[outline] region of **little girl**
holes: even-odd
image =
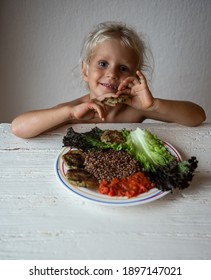
[[[102,122],[119,123],[129,122],[134,123],[142,122],[146,119],[151,119],[168,122],[172,122],[188,126],[196,126],[201,124],[206,118],[204,110],[196,104],[188,101],[178,101],[155,98],[150,91],[145,77],[142,72],[145,64],[145,44],[136,32],[124,24],[116,22],[107,22],[97,25],[88,35],[83,46],[81,53],[81,68],[83,80],[87,83],[89,93],[75,100],[58,105],[49,109],[37,110],[24,113],[14,119],[11,126],[13,133],[17,136],[24,138],[28,138],[36,136],[46,131],[65,124],[78,123],[98,123]]]

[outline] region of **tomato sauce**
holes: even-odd
[[[141,172],[138,172],[125,178],[121,178],[121,179],[114,178],[109,182],[105,180],[104,180],[100,183],[99,190],[100,194],[105,194],[111,196],[126,196],[129,198],[133,197],[146,192],[153,188],[154,188],[154,184]]]

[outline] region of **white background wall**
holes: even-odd
[[[0,0],[0,122],[10,122],[16,115],[29,110],[48,107],[73,99],[84,94],[85,90],[80,84],[79,70],[75,72],[71,70],[78,64],[80,50],[83,38],[94,24],[108,20],[125,21],[147,36],[154,56],[155,64],[154,75],[151,86],[154,96],[164,98],[192,100],[205,108],[207,115],[207,121],[211,121],[211,103],[210,99],[211,77],[211,0],[206,0]]]

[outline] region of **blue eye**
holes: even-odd
[[[105,61],[99,61],[98,64],[99,67],[102,68],[106,68],[108,65],[109,64]]]
[[[129,72],[130,71],[128,67],[124,65],[121,65],[120,67],[120,71],[123,72]]]

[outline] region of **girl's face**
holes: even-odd
[[[108,93],[116,93],[119,85],[126,77],[130,76],[134,76],[136,71],[138,58],[137,57],[132,49],[122,46],[118,40],[114,39],[110,39],[98,44],[94,51],[87,69],[84,63],[82,66],[82,70],[83,78],[88,84],[90,91],[91,98],[95,98],[103,94]]]

